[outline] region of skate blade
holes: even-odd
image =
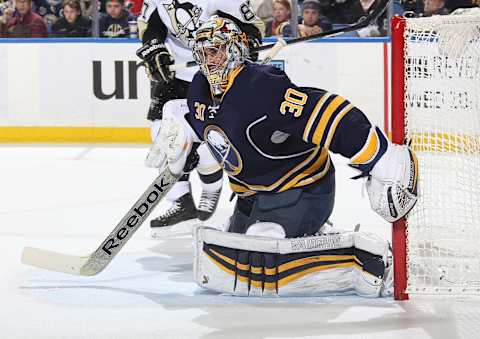
[[[197,219],[194,219],[182,222],[169,226],[151,228],[151,239],[161,239],[171,237],[179,236],[192,235],[195,228],[201,225],[201,222]]]

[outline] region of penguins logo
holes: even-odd
[[[172,30],[172,33],[185,44],[189,48],[193,47],[194,38],[193,33],[197,30],[201,23],[200,18],[202,12],[201,8],[189,2],[180,3],[178,0],[172,0],[171,3],[163,5],[170,18]]]
[[[212,125],[207,126],[204,132],[204,139],[208,146],[211,153],[218,162],[222,165],[224,169],[228,174],[233,176],[238,175],[241,171],[243,167],[243,163],[240,154],[230,141],[223,130],[216,126]]]

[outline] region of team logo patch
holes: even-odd
[[[205,128],[204,133],[204,138],[210,151],[214,157],[223,167],[228,174],[234,176],[240,173],[243,167],[243,163],[240,154],[230,141],[223,130],[217,126],[211,125]]]
[[[172,32],[174,36],[181,40],[187,47],[192,48],[194,41],[194,36],[193,34],[198,28],[201,25],[200,18],[202,11],[200,7],[189,2],[180,3],[178,0],[172,0],[171,3],[163,5],[169,16],[171,22]]]

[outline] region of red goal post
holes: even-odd
[[[451,295],[480,295],[480,13],[470,11],[459,15],[437,16],[426,18],[407,19],[402,17],[394,17],[392,21],[392,141],[399,144],[409,143],[419,159],[419,201],[405,220],[394,223],[392,233],[392,243],[394,259],[395,300],[406,300],[410,294]]]
[[[404,89],[405,85],[404,76],[404,33],[406,21],[404,17],[395,16],[392,20],[392,58],[391,62],[392,72],[392,87],[391,91],[392,95],[392,119],[391,123],[392,129],[392,141],[397,144],[404,144],[405,140],[404,118],[405,114],[405,110]],[[403,300],[408,299],[408,294],[405,293],[407,281],[406,250],[406,222],[403,218],[392,225],[392,245],[394,264],[394,298],[397,300]]]

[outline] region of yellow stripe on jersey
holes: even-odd
[[[317,159],[311,166],[296,176],[282,187],[279,191],[279,192],[283,192],[291,188],[296,186],[299,181],[310,175],[318,170],[323,166],[325,165],[329,157],[328,155],[328,151],[324,148],[323,149],[322,147],[320,156]],[[325,171],[320,172],[324,174]]]
[[[249,189],[243,186],[230,182],[230,187],[234,193],[241,197],[247,197],[256,194],[256,192]]]
[[[351,104],[346,105],[335,118],[329,129],[327,137],[325,141],[324,147],[328,149],[332,140],[337,127],[342,118],[350,111],[355,107]]]
[[[226,94],[233,84],[235,79],[244,68],[244,65],[242,65],[242,66],[234,70],[229,76],[228,82],[225,87],[224,91],[222,95],[222,99]],[[212,92],[211,94],[213,95]]]
[[[263,185],[249,184],[235,177],[235,180],[248,188],[253,191],[272,191],[279,187],[286,180],[292,175],[296,172],[300,170],[305,166],[311,161],[316,158],[321,148],[317,147],[306,159],[289,171],[279,179],[270,185],[267,186]]]
[[[375,127],[373,127],[370,132],[364,145],[360,151],[351,158],[351,163],[356,165],[365,164],[369,162],[374,159],[378,152],[380,145],[380,141],[377,133]]]
[[[314,133],[312,138],[312,142],[317,145],[320,145],[322,139],[324,135],[326,127],[332,116],[337,110],[346,100],[340,96],[336,96],[329,104],[323,112],[321,112],[321,116],[320,121]],[[333,128],[330,127],[329,131]]]
[[[320,111],[328,98],[330,98],[333,94],[329,93],[325,93],[318,101],[308,121],[303,134],[303,140],[307,142],[309,142],[309,138],[308,137],[313,124],[317,117]]]
[[[298,182],[294,187],[300,187],[308,185],[313,183],[321,178],[327,173],[331,166],[331,159],[329,156],[327,159],[327,162],[323,170],[315,175],[305,179]]]

